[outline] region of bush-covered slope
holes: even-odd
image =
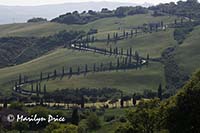
[[[28,37],[10,37],[0,38],[0,59],[1,57],[0,63],[0,67],[4,67],[6,66],[18,64],[28,61],[44,54],[56,48],[69,44],[70,41],[75,39],[84,33],[82,32],[76,32],[72,31],[70,32],[63,31],[51,36],[38,38]]]

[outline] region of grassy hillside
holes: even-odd
[[[69,25],[54,23],[46,22],[48,23],[26,23],[16,24],[0,25],[0,32],[1,30],[0,36],[46,36],[54,34],[62,30],[83,30],[87,31],[92,28],[98,29],[100,31],[98,32],[116,30],[120,28],[118,27],[125,28],[129,28],[135,26],[141,25],[145,23],[152,22],[164,21],[166,23],[173,22],[176,17],[170,17],[166,16],[160,17],[154,17],[149,14],[144,14],[146,15],[138,15],[130,16],[122,18],[113,17],[111,18],[106,18],[102,19],[83,25]]]
[[[142,92],[147,89],[150,90],[157,91],[158,85],[160,83],[165,84],[164,72],[163,67],[161,64],[157,63],[153,63],[151,64],[150,64],[149,68],[144,67],[142,70],[128,70],[124,71],[122,70],[117,72],[115,71],[108,72],[94,73],[90,73],[85,76],[83,75],[77,76],[73,76],[69,79],[68,77],[64,77],[62,80],[59,78],[52,80],[42,82],[42,87],[44,83],[45,84],[47,85],[47,91],[52,91],[57,89],[72,88],[79,88],[83,87],[88,88],[98,88],[109,87],[118,89],[122,90],[128,94],[130,92]],[[30,85],[28,88],[30,89]]]
[[[161,57],[161,53],[164,52],[162,51],[168,47],[175,45],[177,43],[174,41],[173,34],[174,29],[170,29],[166,31],[164,31],[151,33],[139,35],[130,39],[118,41],[117,44],[109,43],[109,45],[106,43],[94,43],[90,45],[102,48],[106,48],[109,49],[111,45],[114,49],[115,47],[124,48],[124,52],[126,53],[126,51],[125,50],[130,48],[131,46],[133,49],[133,51],[138,51],[141,56],[146,57],[147,53],[151,55],[150,56],[155,58],[156,57]]]
[[[92,53],[88,53],[75,51],[66,49],[59,49],[55,51],[36,59],[23,64],[11,67],[0,69],[0,86],[1,90],[10,90],[13,84],[8,83],[8,82],[17,78],[18,78],[19,74],[30,76],[32,77],[39,76],[40,72],[52,72],[56,69],[58,70],[56,71],[61,71],[63,66],[65,66],[66,71],[69,70],[69,67],[74,67],[76,70],[78,65],[82,66],[82,68],[87,64],[100,63],[102,62],[107,63],[111,61],[111,60],[114,61],[115,59],[114,57],[110,57]]]
[[[58,88],[95,87],[95,88],[102,87],[108,87],[117,88],[123,90],[128,93],[129,92],[141,92],[145,89],[157,90],[158,84],[160,83],[165,84],[163,65],[159,63],[151,63],[149,68],[144,68],[141,70],[134,70],[114,72],[108,72],[89,74],[84,77],[83,75],[77,76],[73,76],[71,79],[65,78],[62,80],[58,79],[52,80],[46,83],[49,90],[54,90]],[[32,77],[39,76],[40,72],[52,72],[56,69],[61,72],[63,65],[67,71],[70,67],[77,69],[78,64],[83,68],[87,63],[90,67],[94,62],[99,64],[102,62],[104,63],[112,61],[115,62],[116,58],[92,53],[88,53],[76,51],[65,49],[59,49],[41,57],[20,65],[5,68],[0,70],[0,86],[1,90],[6,90],[5,93],[11,91],[13,85],[9,81],[16,79],[20,73],[23,75],[31,76]],[[136,15],[123,18],[110,18],[102,19],[83,25],[68,25],[53,23],[40,23],[18,24],[6,25],[0,26],[1,31],[0,36],[6,36],[4,35],[15,36],[44,36],[49,35],[64,29],[71,30],[69,29],[78,30],[88,30],[91,28],[97,28],[100,32],[96,36],[101,36],[109,32],[119,31],[119,28],[128,28],[140,25],[144,23],[153,22],[163,21],[166,23],[173,22],[175,18],[166,16],[160,17],[153,17],[150,15]],[[140,35],[135,38],[119,41],[116,45],[110,44],[114,47],[116,46],[126,48],[132,47],[134,51],[138,51],[140,55],[145,56],[149,53],[151,57],[160,57],[161,52],[166,48],[174,44],[173,35],[172,37],[173,30],[168,30],[165,32],[159,32],[150,34],[146,34]],[[100,47],[108,47],[110,46],[104,43],[94,43],[95,46]]]
[[[196,69],[200,67],[200,63],[199,61],[200,57],[200,53],[199,51],[200,47],[199,43],[200,39],[199,37],[200,31],[200,26],[196,27],[195,27],[194,31],[190,33],[186,40],[185,39],[184,43],[179,46],[175,52],[175,58],[179,66],[189,75],[191,75]]]

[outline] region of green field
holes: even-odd
[[[70,25],[54,23],[46,22],[48,23],[26,23],[16,24],[0,25],[0,36],[44,36],[51,35],[63,30],[82,30],[87,31],[92,28],[98,29],[99,32],[103,32],[117,30],[121,27],[122,28],[128,28],[141,25],[145,23],[154,22],[164,21],[166,23],[173,22],[176,17],[170,17],[166,16],[160,17],[154,17],[149,14],[144,14],[146,15],[138,15],[130,16],[123,18],[111,17],[113,18],[106,18],[102,19],[83,25]]]
[[[107,87],[116,88],[122,90],[127,93],[134,92],[142,92],[147,89],[156,91],[159,83],[165,85],[164,70],[162,63],[156,63],[150,62],[149,68],[145,67],[141,70],[114,71],[108,72],[94,73],[90,73],[85,76],[81,75],[77,76],[72,76],[70,79],[65,76],[62,80],[59,78],[47,82],[43,81],[47,86],[48,90],[51,91],[55,90],[59,88],[79,88],[83,87],[90,88],[98,88]],[[13,85],[10,81],[18,78],[19,74],[25,75],[31,78],[39,78],[40,72],[53,72],[55,69],[60,72],[62,71],[62,67],[64,66],[67,72],[71,66],[76,71],[79,64],[83,70],[86,63],[91,68],[94,63],[100,64],[101,63],[116,62],[116,58],[92,53],[90,52],[85,52],[75,51],[67,49],[57,49],[46,54],[38,58],[20,65],[0,69],[0,89],[5,91],[1,93],[9,94],[11,91]],[[111,34],[116,31],[121,32],[118,28],[123,28],[125,29],[140,25],[144,23],[164,21],[164,23],[174,22],[175,17],[164,16],[162,17],[153,17],[148,14],[145,15],[138,15],[130,16],[123,18],[108,18],[102,19],[83,25],[69,25],[53,23],[31,23],[23,24],[1,25],[0,28],[1,31],[0,36],[44,36],[54,34],[54,33],[64,29],[69,30],[71,29],[76,30],[88,30],[92,28],[98,29],[99,33],[94,36],[101,38],[107,37],[108,32]],[[162,31],[151,33],[142,34],[135,37],[124,40],[118,41],[117,44],[96,43],[90,44],[97,47],[109,48],[111,44],[114,48],[116,46],[126,49],[132,47],[134,51],[138,51],[140,55],[145,56],[150,53],[150,57],[156,58],[161,56],[162,51],[168,47],[176,45],[176,43],[173,38],[173,29],[169,29],[166,31]]]
[[[191,75],[194,71],[200,67],[200,50],[199,52],[200,46],[199,44],[200,40],[199,36],[200,34],[200,26],[196,27],[195,27],[194,31],[189,34],[187,38],[184,42],[184,43],[179,46],[176,51],[175,58],[179,66],[189,75]]]
[[[140,70],[125,70],[127,71],[122,70],[117,72],[117,71],[106,72],[96,73],[90,73],[85,76],[84,75],[74,76],[73,76],[69,79],[68,77],[64,77],[62,80],[59,78],[53,80],[45,81],[42,82],[42,87],[44,83],[45,84],[47,85],[47,91],[52,91],[57,89],[74,88],[79,88],[83,87],[88,88],[98,88],[109,87],[118,89],[122,90],[128,94],[130,92],[143,92],[145,89],[152,90],[156,91],[159,83],[165,84],[164,72],[163,67],[160,63],[151,63],[148,68],[145,66]],[[30,89],[30,85],[28,88]]]
[[[153,58],[161,57],[161,54],[164,50],[165,49],[176,44],[176,42],[173,37],[173,29],[168,29],[167,31],[163,31],[150,33],[139,35],[135,37],[118,41],[117,44],[113,44],[113,42],[112,42],[108,44],[106,42],[104,43],[93,43],[90,45],[101,48],[105,48],[109,49],[111,45],[114,49],[115,47],[124,48],[124,53],[126,53],[126,49],[133,48],[133,51],[138,51],[141,56],[146,57],[148,53]]]
[[[88,66],[92,66],[95,63],[99,63],[104,62],[102,63],[107,63],[116,59],[113,57],[106,56],[92,53],[81,52],[65,49],[59,49],[55,51],[36,59],[23,64],[11,67],[0,69],[0,85],[1,90],[11,90],[11,86],[14,84],[8,84],[6,83],[10,81],[18,78],[19,74],[26,75],[31,77],[35,77],[35,76],[39,77],[41,71],[42,72],[52,72],[56,69],[58,70],[56,71],[61,71],[63,66],[65,67],[66,71],[69,70],[69,67],[74,67],[72,68],[77,69],[78,64],[83,69],[86,63]]]

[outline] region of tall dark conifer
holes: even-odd
[[[96,63],[94,63],[93,66],[93,72],[96,72]]]
[[[22,82],[22,76],[23,75],[19,74],[19,80],[18,78],[19,82],[18,80],[20,86]]]
[[[124,103],[123,92],[121,92],[120,105],[122,109],[124,107]]]
[[[133,106],[135,106],[137,102],[136,98],[136,94],[133,94],[132,101]]]
[[[46,94],[47,90],[46,92],[47,87],[46,89],[46,84],[44,84],[43,88],[43,92],[45,96]]]
[[[41,71],[40,76],[40,81],[44,80],[43,79],[43,73]]]
[[[77,71],[78,76],[80,73],[80,66],[78,66]]]
[[[162,99],[162,86],[163,85],[159,84],[158,91],[158,97],[161,101]]]

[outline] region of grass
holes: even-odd
[[[0,89],[3,90],[11,90],[11,87],[13,84],[7,82],[18,78],[19,74],[35,77],[35,76],[39,77],[41,71],[42,72],[52,72],[56,69],[58,70],[56,71],[61,71],[64,65],[66,70],[69,70],[69,67],[77,68],[78,64],[79,65],[83,68],[87,63],[90,67],[94,63],[99,63],[103,62],[104,63],[109,62],[115,60],[115,58],[97,54],[92,53],[80,52],[67,49],[59,49],[55,51],[41,57],[28,62],[23,64],[11,67],[0,69]]]
[[[149,90],[157,91],[158,85],[160,83],[165,84],[164,73],[163,66],[159,63],[150,63],[149,68],[145,67],[141,70],[130,70],[124,71],[122,70],[117,72],[115,71],[108,72],[94,73],[90,73],[85,76],[83,75],[76,76],[72,76],[70,79],[67,77],[63,78],[62,80],[59,78],[52,80],[47,81],[43,81],[41,85],[46,84],[47,88],[47,91],[53,91],[57,89],[72,88],[83,88],[81,87],[90,88],[98,88],[109,87],[119,89],[125,92],[126,93],[142,92],[146,89],[151,89]],[[30,89],[30,85],[28,88]]]
[[[199,26],[195,28],[193,32],[191,32],[187,38],[177,49],[175,55],[175,59],[180,67],[183,69],[186,74],[191,75],[194,71],[200,67],[200,60],[199,62],[200,56],[200,51],[199,53],[200,46],[199,44],[200,40],[199,36],[200,32],[200,26]]]
[[[106,18],[102,19],[83,25],[69,25],[54,23],[48,22],[44,23],[24,23],[16,24],[0,25],[0,29],[1,33],[0,32],[0,37],[7,36],[46,36],[51,35],[63,30],[82,30],[87,31],[92,28],[98,29],[99,32],[101,32],[117,30],[121,27],[122,28],[128,28],[136,26],[141,25],[144,23],[153,22],[158,22],[162,20],[163,21],[167,23],[172,22],[173,22],[176,17],[170,17],[166,16],[160,17],[154,17],[149,14],[144,14],[146,15],[138,15],[130,16],[123,18],[111,17],[113,18]]]
[[[138,51],[141,56],[146,57],[148,53],[150,56],[151,57],[161,57],[161,53],[162,53],[164,49],[175,44],[176,44],[176,42],[173,37],[173,29],[169,29],[166,31],[154,32],[150,34],[151,33],[139,35],[130,39],[118,41],[117,44],[109,43],[110,44],[104,43],[94,43],[90,45],[102,48],[106,48],[109,49],[111,45],[114,49],[115,47],[124,48],[124,53],[126,53],[125,49],[129,49],[131,46],[133,49],[133,51]]]
[[[133,91],[137,92],[141,92],[145,89],[157,89],[157,86],[161,81],[164,85],[163,66],[157,62],[156,64],[152,63],[149,68],[145,68],[141,70],[134,70],[115,72],[91,73],[83,77],[83,75],[77,76],[72,77],[71,79],[65,78],[62,80],[58,79],[50,81],[47,84],[49,90],[54,90],[58,88],[95,87],[94,88],[108,87],[117,88],[123,90],[128,93]],[[113,57],[109,57],[92,53],[79,52],[66,49],[58,49],[47,54],[41,57],[25,63],[20,65],[0,69],[0,90],[5,90],[1,92],[4,93],[9,94],[11,90],[13,85],[10,81],[17,79],[19,74],[34,77],[39,76],[40,72],[52,72],[56,69],[61,71],[63,65],[67,71],[72,66],[75,70],[79,64],[82,68],[87,63],[90,67],[94,63],[104,63],[117,60]],[[138,15],[130,16],[123,18],[117,18],[117,17],[101,19],[84,25],[69,25],[54,23],[46,22],[48,23],[33,23],[19,24],[1,25],[0,28],[1,31],[0,36],[45,36],[50,35],[65,29],[68,30],[72,29],[75,30],[88,30],[91,28],[96,28],[99,32],[96,36],[102,37],[105,33],[106,37],[108,32],[114,32],[119,30],[119,28],[129,28],[143,24],[143,23],[163,21],[166,23],[173,22],[176,17],[170,17],[166,16],[160,17],[154,17],[148,14],[143,15]],[[172,30],[167,31],[149,34],[145,34],[132,39],[125,40],[117,42],[117,46],[125,48],[133,47],[133,50],[137,50],[142,56],[146,56],[147,53],[149,53],[151,57],[160,57],[162,50],[169,46],[173,44],[172,35],[171,37]],[[95,43],[94,45],[100,47],[108,47],[107,45]]]

